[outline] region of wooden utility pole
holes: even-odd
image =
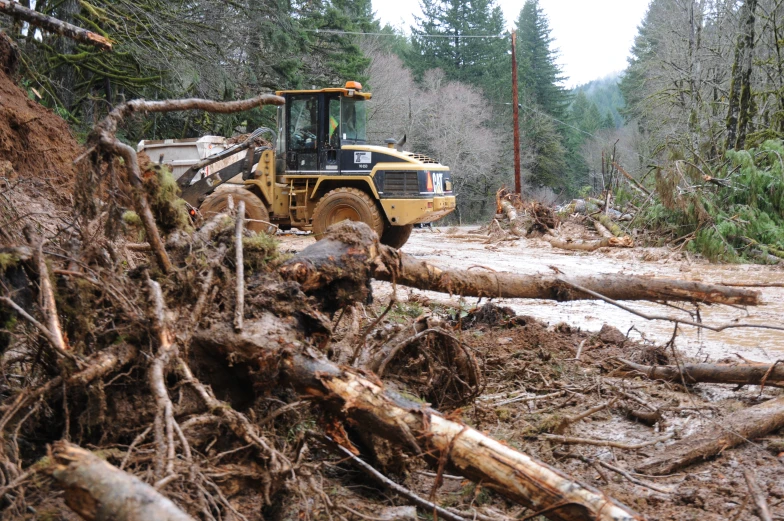
[[[515,182],[515,193],[519,195],[521,191],[520,151],[519,118],[518,85],[518,76],[516,56],[516,32],[512,32],[511,38],[512,62],[512,92],[513,118],[514,154]]]

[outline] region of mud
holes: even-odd
[[[556,249],[542,239],[529,239],[491,244],[464,238],[474,227],[452,228],[448,234],[446,228],[416,229],[402,251],[438,266],[467,269],[485,269],[526,274],[548,273],[555,269],[568,275],[605,274],[621,273],[711,283],[750,284],[781,284],[784,280],[784,267],[749,264],[712,264],[691,254],[664,248],[636,247],[632,249],[603,248],[595,252],[575,252]],[[662,344],[673,337],[673,324],[663,321],[649,321],[601,301],[552,302],[543,300],[503,299],[497,303],[509,307],[517,313],[534,317],[551,325],[562,323],[590,332],[599,332],[605,324],[614,326],[630,339]],[[716,360],[739,355],[753,360],[771,362],[784,357],[784,331],[744,328],[714,332],[690,326],[680,326],[674,345],[691,356]],[[764,305],[746,309],[739,309],[727,306],[683,306],[684,311],[668,306],[645,302],[630,303],[630,307],[646,314],[675,316],[692,321],[699,317],[707,324],[745,323],[781,326],[784,315],[784,287],[757,288],[762,292]],[[465,298],[461,305],[459,296],[450,297],[438,293],[405,289],[397,296],[404,300],[447,302],[455,306],[474,307],[478,298]],[[282,252],[299,252],[314,241],[309,234],[289,233],[280,236]],[[374,296],[382,299],[391,292],[391,284],[374,281]],[[572,233],[580,233],[581,229],[575,228]],[[460,238],[450,237],[459,233]]]
[[[556,269],[569,275],[601,273],[620,273],[712,283],[759,284],[784,282],[783,267],[741,264],[712,264],[688,254],[663,248],[603,249],[591,253],[557,250],[541,239],[527,239],[490,245],[454,238],[445,233],[416,230],[403,251],[434,264],[465,269],[488,269],[529,274],[544,273]],[[672,337],[673,327],[670,322],[645,320],[604,302],[590,301],[563,302],[506,299],[501,302],[521,314],[533,316],[550,324],[564,323],[590,331],[599,331],[605,323],[612,325],[633,339],[664,343]],[[784,332],[760,329],[730,329],[717,333],[688,326],[680,326],[675,346],[696,357],[724,358],[738,353],[745,357],[761,361],[774,361],[784,356]],[[699,306],[699,315],[705,323],[713,325],[739,322],[757,324],[781,325],[784,314],[784,287],[761,288],[765,305],[746,310],[723,306]],[[635,303],[629,306],[646,314],[668,315],[694,320],[695,315],[653,303]],[[434,299],[444,298],[440,294],[413,292]],[[695,306],[684,306],[686,310],[695,313]],[[472,305],[477,299],[468,299]]]
[[[616,357],[630,358],[646,364],[666,364],[678,360],[720,360],[728,357],[772,362],[784,356],[784,332],[742,329],[714,333],[683,327],[670,347],[673,330],[670,323],[648,321],[599,301],[558,302],[506,299],[496,302],[500,306],[473,312],[477,299],[397,288],[398,306],[381,324],[406,324],[419,314],[428,312],[461,322],[459,338],[481,358],[485,379],[483,392],[472,405],[451,412],[467,424],[548,463],[632,506],[650,520],[755,520],[742,471],[752,469],[776,519],[784,516],[784,491],[780,478],[784,457],[784,440],[780,431],[668,476],[646,476],[634,473],[635,465],[664,450],[674,441],[719,423],[728,414],[782,394],[779,389],[702,384],[686,386],[612,377]],[[605,249],[587,254],[557,250],[537,238],[488,245],[472,239],[450,237],[443,229],[415,230],[404,251],[436,265],[535,274],[555,268],[567,274],[624,273],[716,283],[781,283],[782,268],[754,265],[718,265],[666,248]],[[490,515],[516,515],[515,507],[481,486],[452,476],[434,496],[440,504]],[[701,320],[714,324],[738,321],[779,326],[784,312],[784,288],[760,288],[766,305],[744,310],[724,306],[700,307]],[[631,445],[662,440],[639,449],[562,444],[545,439],[549,433]],[[427,469],[414,466],[401,482],[425,497],[432,493],[435,477]],[[369,318],[383,310],[391,294],[391,284],[373,282],[375,304],[367,309]],[[291,234],[282,237],[282,251],[299,251],[314,241],[307,235]],[[565,421],[618,396],[619,391],[626,395],[606,408],[573,424]],[[632,306],[647,313],[667,314],[684,313],[670,307],[644,302]],[[642,484],[635,483],[602,464],[621,469]],[[471,229],[457,229],[456,233],[465,238]]]

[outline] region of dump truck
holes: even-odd
[[[346,219],[365,222],[379,235],[382,243],[399,248],[408,240],[414,224],[433,222],[452,212],[456,205],[450,168],[425,155],[402,150],[397,139],[387,139],[384,147],[367,144],[366,103],[371,97],[358,82],[350,81],[341,88],[277,91],[286,103],[277,109],[277,129],[259,128],[240,143],[232,144],[225,138],[213,136],[183,140],[148,140],[140,142],[137,149],[148,153],[151,159],[170,165],[192,214],[208,217],[228,208],[230,197],[235,202],[244,201],[249,228],[258,232],[295,227],[321,237],[329,226]],[[261,135],[271,135],[271,144],[257,146]]]

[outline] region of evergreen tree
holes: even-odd
[[[556,62],[557,52],[551,48],[552,38],[548,20],[540,6],[538,0],[526,0],[516,23],[518,38],[517,51],[519,78],[520,84],[529,94],[538,106],[551,115],[560,119],[565,118],[570,100],[570,96],[567,90],[559,84],[565,79],[559,66]]]
[[[611,111],[608,111],[606,114],[604,119],[600,128],[605,129],[615,129],[616,127],[615,121],[614,119]]]
[[[570,120],[574,126],[582,129],[587,114],[589,109],[589,103],[584,91],[579,91],[574,100],[571,107]]]
[[[508,40],[505,36],[503,15],[495,0],[421,0],[423,16],[416,18],[416,25],[412,27],[412,45],[409,53],[405,56],[407,64],[419,79],[426,70],[437,68],[444,70],[447,80],[455,80],[475,85],[486,89],[492,87],[503,64],[508,58]],[[504,36],[497,39],[491,36]]]
[[[645,87],[647,71],[650,62],[656,59],[657,52],[659,45],[658,36],[651,26],[657,10],[666,8],[665,2],[654,0],[651,4],[642,23],[638,29],[628,62],[629,64],[619,84],[620,89],[625,101],[626,106],[621,112],[627,121],[642,117],[644,113],[643,104],[647,91]]]
[[[602,127],[603,119],[595,103],[591,102],[580,129],[590,134],[593,134]]]
[[[520,125],[525,145],[523,152],[533,155],[529,163],[532,184],[571,191],[578,189],[585,169],[579,156],[580,137],[572,134],[572,130],[563,121],[569,117],[570,95],[559,83],[565,80],[556,61],[557,54],[551,47],[553,41],[548,21],[537,0],[526,0],[517,21],[517,47],[518,75],[525,106],[528,108],[525,123]],[[579,117],[584,120],[591,110],[584,98],[578,105],[577,110],[585,113]]]

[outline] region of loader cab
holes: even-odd
[[[278,118],[279,134],[277,156],[284,159],[285,172],[295,174],[333,174],[341,172],[341,146],[348,144],[366,144],[366,114],[365,101],[371,97],[370,93],[361,92],[362,85],[357,82],[348,82],[344,88],[338,88],[304,91],[280,91],[276,93],[286,99],[285,105],[278,108]]]

